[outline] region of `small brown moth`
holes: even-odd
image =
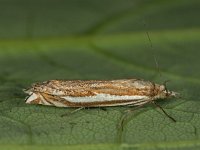
[[[26,100],[26,103],[31,104],[51,105],[58,107],[94,107],[117,106],[123,105],[138,106],[142,106],[148,103],[153,103],[157,105],[164,113],[174,121],[176,121],[168,115],[159,105],[154,102],[158,99],[163,99],[173,97],[177,97],[178,93],[172,91],[168,91],[165,85],[160,85],[149,81],[145,81],[140,79],[121,79],[119,80],[53,80],[47,81],[40,83],[33,84],[31,88],[24,91],[30,95]]]

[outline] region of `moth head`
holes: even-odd
[[[159,95],[158,98],[165,98],[176,97],[180,97],[180,94],[176,92],[172,91],[169,91],[166,86],[166,82],[165,84],[159,86],[158,95]]]

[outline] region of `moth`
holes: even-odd
[[[25,94],[26,93],[30,95],[26,98],[26,103],[31,104],[37,104],[53,106],[60,107],[94,107],[117,106],[121,106],[125,105],[134,106],[142,106],[148,103],[153,103],[157,105],[167,115],[168,115],[155,101],[159,99],[164,99],[172,97],[177,97],[179,93],[167,90],[166,86],[165,84],[161,85],[157,84],[153,82],[147,81],[140,79],[120,79],[118,80],[51,80],[40,83],[33,84],[31,88],[24,90]],[[172,119],[169,115],[168,117]]]

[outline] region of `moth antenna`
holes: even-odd
[[[158,72],[160,77],[162,76],[161,73],[158,62],[156,58],[155,54],[153,54],[154,60],[156,67],[156,68]],[[149,34],[148,30],[146,30],[146,34],[150,44],[151,49],[154,51],[153,45]],[[144,25],[147,29],[147,26],[145,22],[144,21]]]
[[[151,49],[153,49],[152,40],[151,42],[150,36],[148,31],[146,31],[147,36],[150,43]],[[146,26],[146,25],[145,24],[145,26]]]
[[[154,61],[156,65],[156,67],[158,71],[160,78],[162,76],[161,73],[159,65],[155,55],[152,57],[154,57]]]
[[[167,113],[161,106],[154,101],[152,101],[153,104],[161,110],[162,110],[163,113],[170,119],[174,122],[176,122],[176,120]]]

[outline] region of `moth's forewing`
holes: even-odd
[[[60,80],[52,80],[41,83],[34,84],[28,91],[32,94],[25,102],[30,103],[47,105],[51,105],[59,107],[94,107],[107,106],[130,105],[141,105],[149,102],[158,98],[166,98],[161,96],[165,95],[164,91],[160,91],[160,85],[151,82],[138,79],[124,79],[120,80],[87,80],[89,81],[77,80],[68,81]]]

